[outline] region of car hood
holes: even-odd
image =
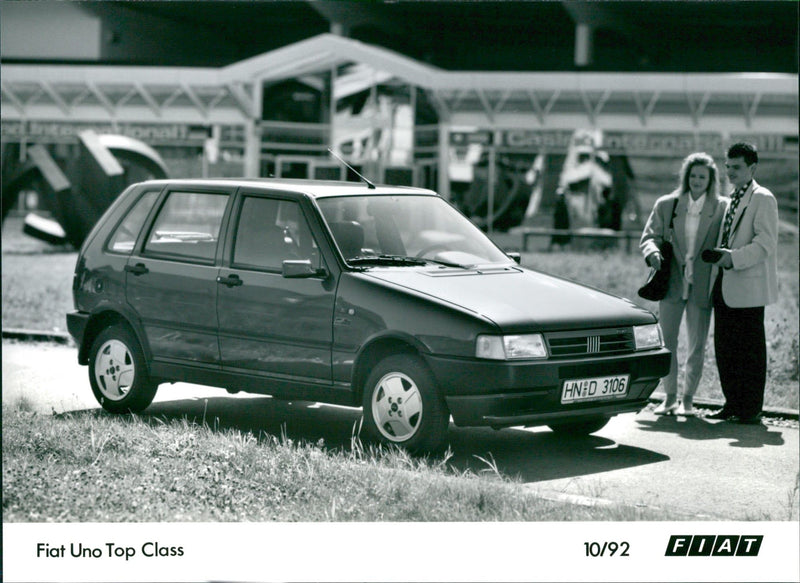
[[[630,301],[590,287],[535,271],[516,267],[468,269],[429,268],[373,269],[364,274],[370,277],[406,289],[412,293],[449,303],[478,314],[494,322],[505,333],[609,327],[652,323],[657,320],[653,314]]]

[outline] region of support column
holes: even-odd
[[[496,161],[497,163],[496,148],[493,140],[488,149],[488,183],[487,194],[488,198],[487,203],[487,235],[492,236],[494,229],[493,225],[494,219],[495,197],[495,187],[497,176]]]
[[[336,108],[337,106],[335,93],[337,80],[337,70],[336,65],[332,66],[330,71],[328,99],[327,105],[328,109],[327,123],[328,127],[328,148],[334,151],[336,150],[334,138],[335,136],[335,128]],[[342,170],[342,171],[346,178],[346,173]]]
[[[577,23],[575,31],[575,51],[574,60],[576,66],[587,66],[592,64],[593,60],[593,29],[589,24],[583,23]]]
[[[263,83],[261,79],[255,79],[253,82],[252,95],[252,108],[249,114],[249,119],[246,121],[245,128],[244,176],[248,178],[255,178],[260,177],[261,161],[261,134],[258,122],[260,121],[262,113],[263,91]]]
[[[246,122],[245,129],[244,173],[245,178],[255,178],[260,176],[260,166],[261,146],[260,131],[254,120],[251,119]]]
[[[449,167],[449,125],[444,123],[440,120],[438,128],[438,184],[437,188],[438,194],[442,196],[445,200],[450,200],[451,196],[450,190]]]

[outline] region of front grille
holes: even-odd
[[[576,331],[546,333],[545,337],[551,357],[564,357],[621,354],[635,351],[635,346],[632,327],[620,328]]]

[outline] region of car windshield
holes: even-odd
[[[439,197],[419,195],[384,195],[319,198],[317,203],[344,258],[351,264],[412,265],[428,262],[460,267],[513,262],[463,215]]]

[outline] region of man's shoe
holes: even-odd
[[[737,420],[739,424],[752,425],[762,425],[762,416],[760,413],[755,415],[747,417],[741,417]]]
[[[723,408],[716,413],[707,416],[706,419],[719,420],[728,420],[736,416],[731,412]]]

